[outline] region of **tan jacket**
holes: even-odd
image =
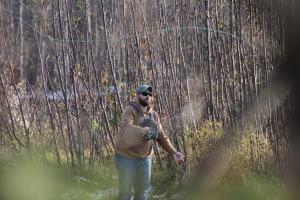
[[[158,122],[159,126],[158,127],[158,133],[157,142],[164,150],[170,154],[174,154],[176,151],[173,146],[172,146],[161,125],[158,115],[155,111],[144,108],[143,112],[137,112],[133,107],[129,105],[124,110],[121,117],[120,130],[115,139],[115,153],[123,156],[135,159],[138,158],[143,158],[151,156],[152,152],[153,140],[147,141],[144,138],[145,132],[142,127],[139,126],[139,120],[144,117],[146,119],[149,115],[150,112],[154,120]],[[136,105],[139,105],[141,109],[143,108],[139,103],[135,101]]]

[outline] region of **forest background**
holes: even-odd
[[[134,89],[143,82],[154,87],[154,107],[161,117],[162,124],[177,150],[183,152],[186,158],[185,166],[178,166],[160,148],[155,155],[152,199],[179,199],[188,194],[190,199],[198,199],[189,185],[217,188],[218,192],[201,191],[210,197],[204,199],[224,197],[258,199],[286,197],[286,181],[292,174],[290,158],[296,143],[289,125],[298,123],[294,114],[297,109],[294,82],[280,80],[284,63],[288,60],[296,36],[292,30],[297,30],[295,16],[297,3],[292,0],[159,0],[148,1],[128,0],[42,0],[1,0],[0,5],[0,111],[1,173],[4,177],[0,188],[3,199],[64,199],[114,199],[117,182],[113,165],[114,136],[118,134],[120,117],[123,109],[134,96]],[[26,184],[30,179],[34,185]]]

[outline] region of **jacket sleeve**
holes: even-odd
[[[135,135],[142,136],[145,134],[144,131],[144,129],[142,127],[135,125],[134,124],[135,113],[134,112],[130,107],[126,107],[121,117],[120,128],[122,130],[121,132],[127,133]]]
[[[174,147],[173,147],[162,126],[159,118],[157,113],[155,111],[154,113],[155,119],[158,123],[158,134],[157,141],[159,144],[163,149],[164,150],[168,153],[172,155],[172,154],[176,153],[176,151]]]

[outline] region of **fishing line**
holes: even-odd
[[[181,30],[185,31],[185,30],[208,31],[216,33],[219,33],[235,39],[235,40],[239,40],[244,42],[246,44],[251,47],[262,55],[263,55],[263,53],[261,49],[256,47],[253,43],[254,42],[250,43],[249,41],[229,32],[222,30],[205,27],[193,26],[177,26],[175,27],[169,27],[156,29],[151,31],[146,30],[150,27],[145,27],[145,31],[139,31],[138,30],[136,34],[128,35],[124,34],[118,37],[110,35],[110,36],[114,42],[118,42],[127,39],[131,39],[137,36],[139,37],[144,36],[150,33],[162,33],[170,31]],[[45,38],[49,39],[50,42],[67,43],[87,43],[104,42],[107,40],[103,39],[98,39],[78,40],[70,40],[60,39],[56,37],[52,37],[51,35],[43,33],[42,32],[31,25],[25,22],[22,22],[25,24],[41,36]],[[20,17],[16,16],[14,13],[8,12],[5,8],[5,12],[12,15],[15,18],[20,20]],[[274,69],[274,65],[272,64],[268,58],[266,58],[266,62]],[[31,10],[30,8],[31,12],[34,12]]]
[[[140,37],[150,34],[158,33],[167,34],[170,32],[179,31],[187,31],[191,30],[207,32],[208,31],[221,34],[233,38],[233,39],[243,41],[246,45],[250,46],[262,55],[264,54],[261,49],[256,47],[252,41],[252,43],[245,39],[241,37],[231,33],[224,30],[215,29],[206,27],[194,26],[177,26],[175,27],[170,27],[160,28],[149,31],[149,27],[145,27],[146,30],[138,31],[134,34],[125,34],[118,36],[114,36],[108,33],[113,42],[117,42],[128,39],[131,39],[137,36]],[[37,25],[35,27],[28,23],[23,19],[23,23],[32,30],[39,35],[47,39],[51,42],[62,43],[86,43],[105,42],[105,39],[98,39],[76,40],[69,40],[61,39],[56,37],[52,37],[52,36],[37,29],[43,29]],[[79,193],[81,188],[80,182],[81,180],[80,173],[79,164],[77,164],[78,187]],[[15,14],[9,11],[5,7],[4,11],[16,19],[21,20],[21,18]],[[34,14],[34,11],[27,6],[22,3],[23,6]],[[269,65],[274,68],[274,66],[266,56],[266,60]],[[23,14],[23,17],[29,16]],[[168,119],[160,121],[163,122]],[[77,149],[79,148],[77,145]],[[172,114],[175,115],[176,113]],[[1,150],[2,152],[2,147]]]

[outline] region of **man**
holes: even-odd
[[[120,128],[120,133],[116,136],[115,151],[116,156],[115,160],[119,178],[119,200],[127,200],[131,199],[131,191],[134,187],[134,200],[143,200],[147,199],[147,194],[150,190],[151,164],[151,157],[153,145],[153,140],[157,141],[160,146],[173,157],[176,162],[183,162],[184,158],[181,153],[176,151],[165,134],[163,130],[157,113],[150,108],[150,103],[152,99],[152,87],[145,85],[140,85],[136,90],[136,100],[129,103],[129,105],[125,108],[121,117]],[[148,127],[142,127],[143,122],[150,118],[157,122],[157,131]]]

